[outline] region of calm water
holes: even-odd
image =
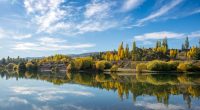
[[[0,110],[131,110],[158,109],[163,110],[168,109],[173,110],[173,109],[177,110],[188,109],[196,110],[200,109],[200,74],[198,75],[193,74],[187,75],[143,75],[123,76],[119,76],[115,74],[108,75],[104,74],[78,73],[27,73],[17,73],[1,72],[0,85],[1,89],[0,100]]]

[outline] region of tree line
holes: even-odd
[[[109,51],[105,53],[101,54],[101,56],[100,57],[105,60],[110,61],[128,60],[137,61],[142,61],[161,60],[171,60],[171,59],[175,60],[179,60],[178,56],[183,56],[183,59],[181,60],[200,60],[200,39],[199,42],[199,46],[194,46],[190,47],[189,40],[188,36],[187,38],[186,36],[185,41],[182,45],[182,49],[169,49],[167,36],[162,41],[158,40],[153,48],[141,48],[137,47],[137,45],[135,41],[133,41],[131,51],[128,44],[127,43],[125,48],[123,42],[119,45],[118,50],[119,51]],[[97,58],[99,58],[98,56]]]

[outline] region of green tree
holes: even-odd
[[[2,61],[1,61],[4,66],[6,63],[6,59],[4,58],[2,58]]]
[[[162,46],[166,48],[166,50],[168,50],[168,46],[167,37],[166,37],[163,39]]]
[[[161,46],[161,42],[158,40],[156,43],[156,48],[162,47]]]
[[[188,35],[185,40],[185,46],[184,44],[185,49],[187,49],[188,51],[189,47],[189,40]]]
[[[137,48],[135,40],[132,45],[132,60],[136,60],[137,58]]]
[[[26,71],[26,66],[24,62],[22,62],[18,64],[18,71]]]
[[[199,39],[199,49],[200,47],[200,37]]]
[[[123,59],[124,57],[124,53],[123,42],[122,42],[119,47],[118,50],[118,55],[120,59]]]
[[[177,57],[178,52],[179,51],[175,49],[171,49],[170,52],[170,57],[174,59]]]
[[[182,45],[182,51],[186,50],[185,49],[185,47],[183,43]]]
[[[127,58],[128,60],[129,56],[129,47],[127,43],[126,45],[125,54],[125,58]]]

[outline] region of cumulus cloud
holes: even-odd
[[[162,31],[163,32],[158,32],[146,33],[142,35],[138,35],[134,36],[134,40],[138,41],[153,40],[162,39],[166,37],[170,39],[173,38],[181,38],[186,34],[180,33],[176,33],[172,32]]]
[[[65,1],[63,0],[44,0],[40,1],[32,0],[25,0],[24,3],[24,5],[28,14],[33,14],[33,15],[37,13],[38,14],[34,17],[33,21],[37,23],[39,26],[39,31],[44,31],[48,29],[48,27],[52,26],[52,25],[57,23],[58,21],[63,19],[65,17],[66,13],[65,11],[60,9],[60,5]]]
[[[126,0],[123,5],[122,8],[123,11],[127,11],[132,10],[140,6],[140,4],[141,6],[144,1],[145,0]]]
[[[136,26],[140,26],[143,25],[144,22],[151,21],[161,16],[162,16],[168,12],[182,2],[184,0],[173,0],[173,1],[163,6],[159,9],[157,11],[153,12],[148,16],[137,21],[137,22]]]
[[[66,1],[62,0],[55,0],[57,1],[49,0],[38,1],[30,0],[25,0],[24,2],[24,6],[28,15],[32,18],[32,23],[36,23],[38,26],[38,33],[42,32],[51,33],[55,33],[53,32],[60,33],[64,33],[68,35],[72,35],[83,34],[89,32],[97,32],[107,30],[118,26],[119,22],[117,22],[113,16],[112,7],[115,6],[115,2],[108,1],[102,0],[103,1],[97,0],[93,0],[85,5],[86,6],[74,6],[74,3],[69,3],[64,5],[62,4]]]

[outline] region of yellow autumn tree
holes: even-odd
[[[177,49],[171,49],[170,52],[170,57],[174,59],[175,58],[177,57],[178,51]]]
[[[123,59],[125,55],[124,49],[123,46],[123,42],[122,42],[119,47],[118,50],[118,55],[119,59]]]
[[[196,54],[198,50],[198,48],[193,46],[187,53],[187,58],[189,59],[193,59]]]

